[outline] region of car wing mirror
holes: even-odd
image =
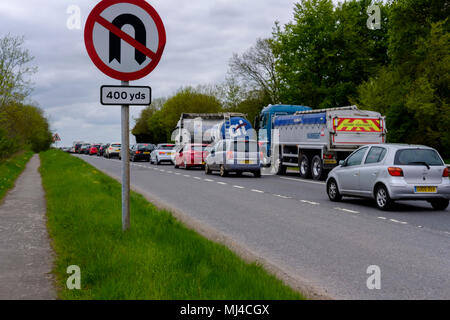
[[[346,165],[346,161],[344,160],[340,160],[339,163],[340,166],[345,166]]]

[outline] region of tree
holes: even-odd
[[[31,93],[31,82],[27,77],[37,71],[36,67],[29,66],[29,64],[34,58],[32,57],[27,49],[23,48],[24,41],[24,37],[15,37],[8,35],[0,38],[0,106],[4,105],[11,101],[21,102]]]
[[[227,80],[236,83],[240,80],[242,81],[245,87],[252,91],[259,91],[268,97],[271,103],[279,103],[279,79],[275,69],[275,57],[272,50],[272,43],[271,39],[258,39],[255,45],[241,55],[235,53],[230,60],[229,65],[229,72],[232,76]],[[234,89],[231,85],[229,88]]]
[[[366,23],[368,16],[366,11],[371,2],[367,0],[356,0],[339,3],[335,8],[331,0],[307,0],[296,4],[294,10],[294,21],[287,24],[282,28],[276,24],[273,35],[274,39],[273,44],[274,52],[277,59],[276,69],[281,80],[280,94],[282,101],[286,103],[307,105],[316,108],[336,107],[348,105],[351,97],[356,95],[356,88],[362,81],[367,79],[386,63],[386,24],[382,23],[380,30],[368,30]],[[380,4],[383,13],[386,8]]]
[[[386,115],[388,131],[388,142],[405,142],[429,145],[439,150],[444,157],[450,157],[450,98],[447,91],[450,86],[450,55],[449,12],[450,8],[445,0],[438,1],[416,0],[399,0],[392,3],[389,12],[389,40],[388,51],[390,63],[373,76],[358,87],[358,96],[355,102],[365,108],[379,111]]]

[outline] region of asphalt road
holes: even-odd
[[[326,194],[324,183],[299,179],[295,173],[285,176],[264,175],[258,179],[250,175],[241,177],[233,176],[222,178],[217,175],[205,175],[203,170],[190,170],[176,169],[171,165],[151,165],[146,162],[131,163],[131,184],[143,190],[173,207],[219,231],[295,277],[303,279],[311,286],[325,292],[332,298],[345,299],[450,299],[450,210],[434,211],[428,203],[411,201],[398,203],[392,212],[379,211],[371,201],[359,199],[345,199],[339,203],[330,202]],[[119,160],[108,160],[101,157],[77,156],[107,173],[119,177],[121,168]],[[379,266],[381,273],[381,288],[369,290],[366,283],[369,276],[366,269],[372,265]]]

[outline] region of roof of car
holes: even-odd
[[[385,143],[383,144],[377,144],[380,146],[384,146],[397,149],[410,148],[421,148],[434,149],[431,147],[423,145],[411,144],[393,143]]]

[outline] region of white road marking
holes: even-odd
[[[378,219],[386,220],[388,218],[384,217],[378,217]]]
[[[174,173],[177,175],[181,175],[182,174],[178,172]]]
[[[281,179],[290,180],[299,182],[308,183],[316,184],[325,185],[325,182],[312,181],[303,179],[296,178],[282,177],[278,177]]]
[[[397,223],[403,224],[407,224],[407,222],[399,221],[395,219],[388,219],[391,221]]]
[[[174,173],[171,171],[167,171],[167,173]]]
[[[286,196],[278,194],[273,194],[274,196],[286,199],[291,199],[291,197]]]
[[[204,179],[204,181],[211,182],[215,181],[214,180],[210,179]]]
[[[317,202],[306,200],[300,200],[301,202],[310,204],[315,205],[319,205],[319,203]]]
[[[165,172],[165,170],[163,169],[158,170],[161,172]]]
[[[255,189],[251,189],[252,192],[263,193],[264,193],[264,191]]]
[[[194,179],[201,180],[201,178],[199,177],[193,177]]]
[[[187,174],[183,175],[185,177],[190,177],[190,175],[185,175]]]
[[[241,189],[244,189],[245,187],[237,185],[233,185],[233,187]]]
[[[361,213],[358,211],[352,210],[343,208],[335,207],[334,209],[346,212],[353,213]]]
[[[217,182],[217,183],[222,185],[226,185],[228,183],[222,182],[218,181],[220,182]]]

